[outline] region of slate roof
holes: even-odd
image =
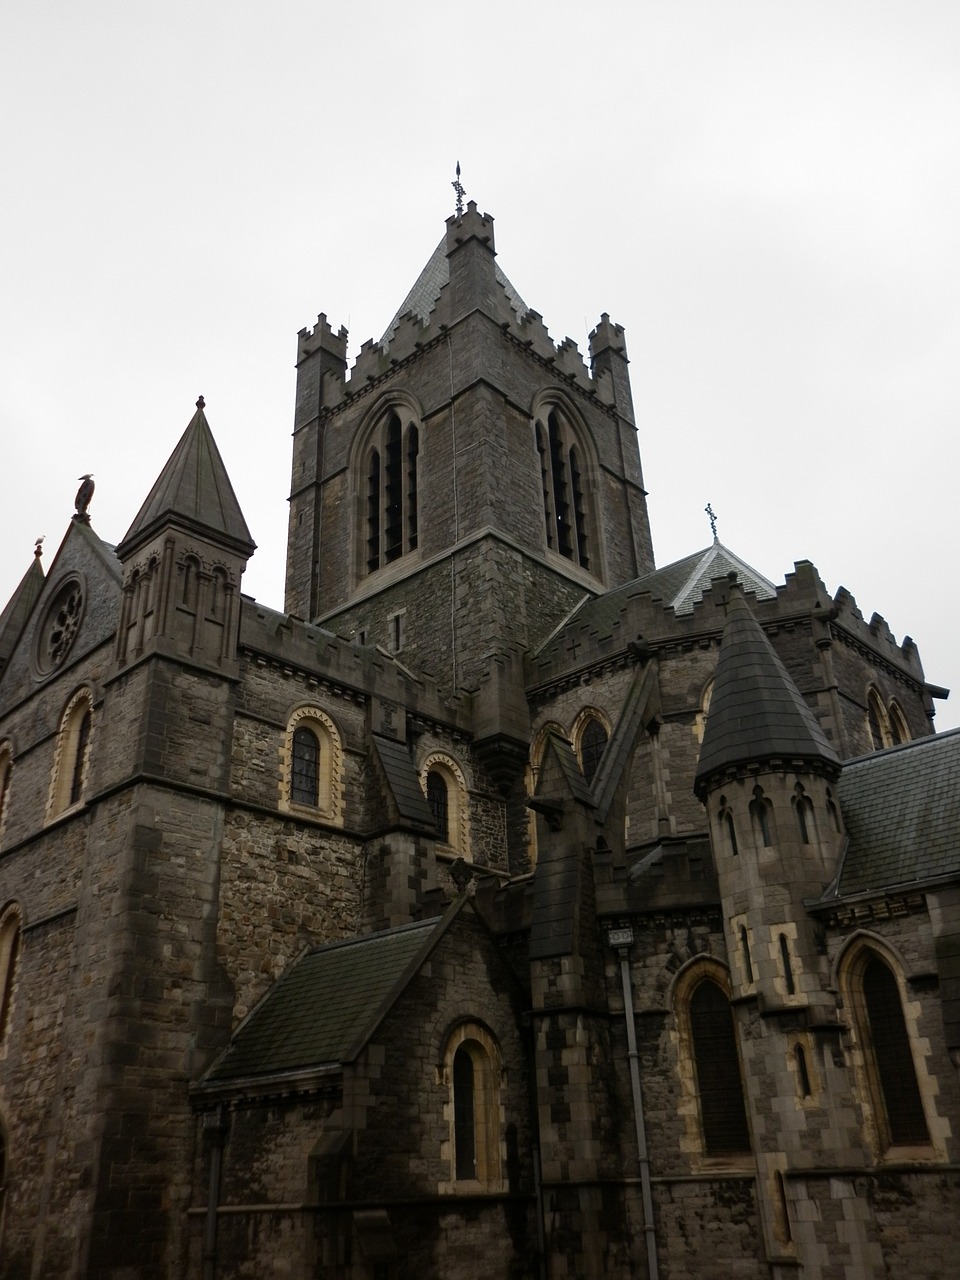
[[[287,970],[234,1033],[230,1045],[207,1073],[204,1084],[269,1076],[323,1066],[337,1066],[354,1058],[419,965],[422,954],[438,939],[455,910],[441,917],[317,948],[303,955]]]
[[[433,253],[399,309],[394,316],[380,340],[379,346],[386,348],[393,337],[402,317],[412,311],[422,322],[427,322],[443,287],[449,282],[449,266],[445,236]],[[496,279],[506,292],[512,308],[519,319],[527,313],[528,308],[512,284],[499,267],[495,266]]]
[[[401,817],[435,831],[436,823],[419,781],[409,750],[405,743],[373,734],[373,742]]]
[[[224,536],[250,554],[255,547],[222,459],[204,414],[201,400],[195,413],[120,545],[121,554],[125,554],[130,544],[148,539],[160,525],[173,515],[216,535]]]
[[[706,789],[710,776],[729,767],[775,759],[797,759],[820,762],[839,772],[840,760],[828,742],[816,718],[783,665],[739,589],[734,585],[731,589],[713,689],[695,781],[698,795]]]
[[[848,840],[836,891],[841,897],[880,889],[909,885],[960,873],[960,729],[917,740],[844,763],[837,790]]]
[[[549,658],[562,649],[568,627],[588,628],[600,637],[609,635],[625,610],[629,598],[647,593],[679,616],[690,615],[714,580],[735,571],[744,589],[755,594],[758,599],[774,599],[777,593],[774,585],[721,543],[715,541],[711,546],[583,602],[562,627],[543,646],[538,656]]]

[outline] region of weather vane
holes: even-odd
[[[456,180],[451,184],[456,194],[456,215],[458,218],[462,217],[463,209],[463,198],[465,194],[465,190],[460,181],[461,167],[458,159],[456,166]]]
[[[717,540],[717,518],[712,508],[712,504],[708,502],[707,506],[704,509],[709,518],[713,539]]]

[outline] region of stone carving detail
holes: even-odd
[[[82,620],[84,608],[83,586],[77,578],[71,578],[62,586],[48,610],[39,633],[36,654],[37,667],[44,676],[54,671],[63,663],[72,648]]]

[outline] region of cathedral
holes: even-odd
[[[381,338],[364,343],[348,369],[346,335],[321,316],[299,335],[284,609],[244,596],[241,576],[255,548],[201,400],[127,530],[99,532],[87,489],[48,568],[36,556],[0,617],[0,1278],[15,1280],[939,1280],[949,1271],[960,1196],[960,732],[933,733],[934,701],[948,692],[926,680],[916,646],[862,613],[846,588],[831,596],[808,560],[774,584],[718,539],[672,564],[655,563],[623,328],[601,314],[584,356],[568,338],[557,345],[496,261],[493,220],[471,202],[447,220],[443,237]]]

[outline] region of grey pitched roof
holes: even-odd
[[[374,734],[373,739],[376,751],[397,806],[401,818],[411,821],[435,831],[436,825],[432,812],[423,792],[407,746],[403,743]]]
[[[758,599],[776,598],[776,586],[721,543],[715,541],[711,546],[583,602],[562,627],[543,647],[539,655],[548,659],[562,650],[568,628],[588,628],[599,636],[609,635],[623,613],[631,597],[647,594],[681,616],[691,614],[714,580],[735,571],[745,590],[755,594]]]
[[[178,517],[203,532],[226,538],[248,556],[255,547],[222,459],[204,414],[201,400],[194,415],[118,548],[121,557],[136,544],[151,537],[161,525],[172,517]]]
[[[803,760],[839,772],[839,758],[826,739],[813,712],[800,693],[747,604],[740,590],[733,584],[730,593],[723,636],[695,782],[696,791],[702,796],[712,775],[731,767],[774,759]]]
[[[846,762],[836,789],[849,841],[838,880],[837,892],[842,896],[907,885],[960,873],[960,730],[952,730]]]
[[[443,238],[433,253],[381,338],[379,345],[384,348],[390,343],[403,316],[411,312],[423,322],[427,322],[443,287],[449,282],[449,267],[446,238]],[[499,267],[495,266],[496,279],[506,292],[512,308],[520,319],[529,309],[512,284]]]
[[[2,671],[11,656],[34,605],[42,590],[45,579],[39,556],[35,555],[29,567],[0,615],[0,671]]]
[[[205,1076],[206,1084],[303,1070],[313,1067],[339,1065],[354,1058],[415,971],[421,956],[439,937],[453,913],[445,916],[321,947],[306,953],[288,969],[235,1032],[229,1046]]]

